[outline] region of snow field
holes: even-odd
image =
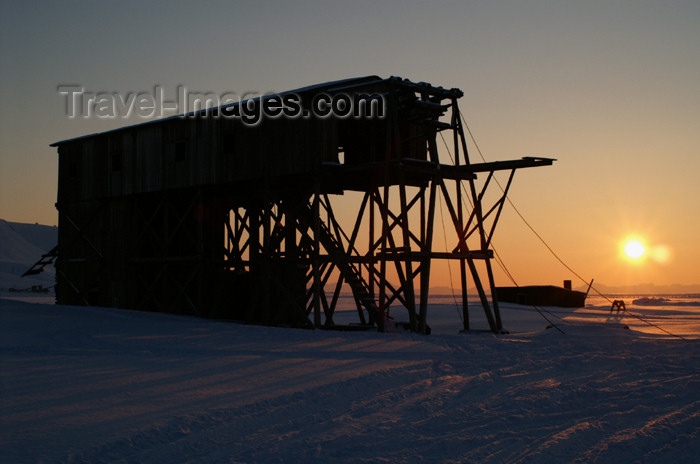
[[[65,307],[0,300],[2,396],[2,462],[67,462],[71,463],[136,462],[309,463],[320,462],[455,462],[690,462],[700,451],[700,363],[698,338],[684,340],[621,329],[627,320],[605,323],[603,315],[562,326],[566,336],[552,329],[500,336],[482,333],[421,336],[406,333],[336,332],[257,327],[169,315],[98,308]],[[700,319],[700,308],[684,307],[690,318]],[[606,313],[595,307],[580,311]]]

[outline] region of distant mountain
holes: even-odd
[[[687,294],[700,293],[700,284],[688,285],[679,284],[665,285],[657,285],[649,283],[633,285],[619,286],[609,286],[604,284],[594,283],[594,288],[605,295],[612,294],[636,294],[640,295],[649,294]],[[578,287],[577,290],[586,291],[587,286]],[[595,294],[592,289],[591,294]]]
[[[6,290],[12,287],[19,288],[26,288],[35,285],[52,286],[55,280],[55,270],[53,266],[47,266],[42,274],[21,278],[22,274],[32,266],[45,253],[51,250],[58,243],[58,227],[35,224],[15,223],[0,219],[0,290]]]
[[[673,285],[656,285],[648,283],[644,284],[621,286],[612,286],[603,284],[593,283],[594,290],[589,291],[591,296],[596,296],[596,290],[604,295],[613,295],[618,294],[631,295],[661,295],[700,294],[700,284],[688,285],[677,284]],[[431,287],[431,294],[436,295],[452,295],[453,293],[459,297],[461,292],[458,288],[453,291],[448,287]],[[584,292],[588,291],[588,285],[582,285],[573,289]],[[468,294],[474,296],[477,294],[475,288],[468,288]]]

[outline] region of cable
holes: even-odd
[[[499,255],[493,242],[491,242],[491,247],[493,250],[496,257],[496,262],[516,287],[518,285],[516,281]],[[563,319],[533,304],[533,308],[553,327],[566,336],[565,332],[543,314],[544,311],[558,318],[564,322]],[[440,136],[446,149],[452,163],[454,164],[455,160],[448,145],[441,132]],[[448,267],[450,280],[450,284],[455,304],[457,306],[456,298],[454,291],[450,264],[448,259]],[[445,233],[444,219],[442,209],[442,203],[440,203],[440,209],[443,232],[444,239],[447,252],[447,241]],[[465,195],[468,200],[471,207],[474,208],[469,195],[464,188],[463,184],[460,182],[460,188],[464,191]],[[503,192],[503,189],[498,180],[494,178],[498,184]],[[485,161],[483,156],[479,150],[481,158]],[[460,314],[460,318],[464,323],[461,313]],[[473,135],[472,140],[474,141]]]
[[[496,257],[496,262],[515,286],[519,286],[518,285],[514,277],[510,272],[497,251],[495,245],[492,240],[491,246]],[[533,304],[533,307],[549,324],[560,332],[566,335],[565,332],[543,314],[544,308],[539,308]],[[448,144],[440,131],[440,136],[446,149],[452,163],[454,164],[455,161]],[[471,198],[461,182],[460,187],[463,191],[472,209],[474,208]],[[448,267],[450,274],[450,283],[452,290],[454,301],[457,306],[453,285],[450,265],[448,259]],[[443,235],[445,234],[444,223],[444,219],[442,215],[442,204],[440,204],[443,230]],[[494,178],[502,192],[503,189],[498,180]],[[477,146],[477,149],[483,161],[486,162],[483,156]],[[469,132],[476,146],[476,143],[470,130]],[[463,320],[461,314],[459,318]]]
[[[516,213],[525,224],[534,234],[548,250],[563,266],[584,283],[589,283],[584,279],[563,261],[524,217],[508,196],[506,199]],[[460,110],[460,116],[469,135],[477,151],[483,162],[487,162],[481,151],[469,126]],[[494,176],[494,180],[502,191],[504,190],[499,181]],[[601,296],[605,297],[604,295],[600,294]]]
[[[514,285],[518,285],[514,278],[510,273],[500,256],[493,241],[491,243],[491,247],[494,251],[496,262],[504,273],[507,275]],[[455,163],[454,158],[448,145],[441,131],[439,134],[450,158],[450,160],[453,164]],[[460,187],[464,193],[472,209],[474,208],[470,196],[461,182]],[[444,228],[444,222],[443,225]]]
[[[560,328],[555,324],[548,319],[543,313],[544,312],[541,311],[545,309],[543,307],[542,310],[537,306],[536,305],[532,305],[535,310],[553,327],[557,329],[562,334],[566,335],[566,333]]]
[[[625,313],[637,318],[638,319],[645,323],[658,329],[665,333],[674,337],[676,337],[685,341],[688,341],[688,339],[682,336],[673,333],[647,320],[640,315],[638,315],[628,311],[625,308],[624,313]]]
[[[547,249],[562,265],[585,284],[588,282],[563,261],[524,217],[508,196],[506,199],[516,213],[526,225]],[[469,135],[482,161],[486,162],[485,158],[482,153],[469,126],[460,110],[460,116]],[[592,286],[591,289],[600,296],[612,304],[612,300]],[[503,192],[503,188],[497,178],[494,179],[499,187]]]
[[[562,265],[585,284],[588,282],[584,279],[561,259],[556,253],[538,233],[532,226],[523,216],[508,196],[506,199],[516,213],[526,225],[547,249]],[[673,333],[647,320],[643,317],[626,310],[624,312],[636,318],[645,323],[658,329],[667,334],[687,341],[687,339],[679,335]],[[485,158],[482,153],[477,143],[473,134],[460,110],[460,117],[464,124],[477,151],[483,162],[486,162]],[[597,294],[612,304],[613,300],[601,293],[598,289],[591,285],[590,288]],[[503,192],[503,188],[498,180],[494,176],[494,180]],[[506,273],[515,284],[515,281],[507,270]],[[499,263],[504,269],[505,264]],[[542,314],[536,307],[535,308]]]

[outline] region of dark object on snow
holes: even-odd
[[[576,308],[585,306],[586,293],[555,286],[548,285],[548,286],[497,287],[496,288],[496,299],[500,302],[505,302],[525,305],[548,306],[567,307]]]
[[[626,309],[625,304],[623,300],[614,300],[611,307],[610,312],[612,313],[613,310],[617,310],[617,312],[624,311],[622,312],[626,311]]]

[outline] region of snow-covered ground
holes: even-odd
[[[610,314],[608,301],[592,299],[587,308],[576,310],[544,308],[545,314],[563,333],[549,325],[533,308],[504,304],[502,316],[511,335],[459,334],[459,313],[447,298],[431,306],[432,334],[315,331],[260,327],[169,315],[99,308],[85,308],[0,300],[1,462],[248,463],[413,462],[531,462],[535,463],[598,462],[694,462],[700,453],[700,297],[626,304],[632,314]]]

